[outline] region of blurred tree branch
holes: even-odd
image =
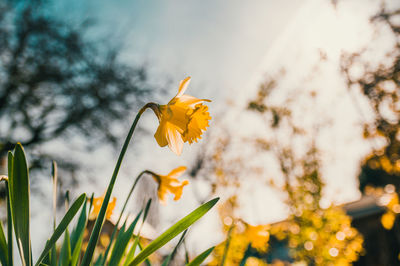
[[[381,9],[376,15],[371,18],[371,22],[378,32],[391,33],[390,39],[393,43],[392,49],[386,53],[386,56],[378,63],[372,63],[364,56],[373,46],[371,45],[359,52],[342,55],[341,68],[347,82],[349,90],[358,90],[367,98],[374,115],[374,119],[372,123],[364,122],[364,137],[373,142],[377,139],[384,139],[384,145],[372,145],[375,149],[370,155],[366,157],[361,167],[361,171],[359,176],[360,182],[360,190],[364,192],[366,186],[369,185],[383,187],[387,184],[395,184],[398,190],[400,187],[400,140],[399,136],[400,120],[400,9],[389,10],[384,3]]]
[[[12,149],[18,140],[24,147],[33,150],[40,145],[52,140],[61,139],[68,141],[72,138],[78,136],[85,138],[88,148],[107,143],[114,144],[120,139],[115,127],[123,122],[129,112],[151,91],[147,81],[147,75],[144,67],[133,67],[119,62],[117,49],[106,49],[99,43],[85,39],[86,25],[75,29],[54,16],[45,13],[45,1],[4,1],[0,5],[0,156],[4,156],[8,150]],[[41,167],[43,163],[40,159],[52,155],[39,153],[34,167]]]

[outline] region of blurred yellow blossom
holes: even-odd
[[[254,226],[247,224],[246,229],[244,233],[247,237],[247,238],[250,242],[252,247],[260,251],[266,252],[267,248],[267,247],[269,239],[269,233],[268,231],[270,227],[269,225],[260,225]]]
[[[179,155],[181,154],[184,142],[189,142],[190,144],[198,140],[209,125],[209,121],[211,118],[208,111],[208,107],[202,103],[211,100],[201,99],[188,95],[184,94],[190,81],[190,76],[181,81],[177,95],[166,105],[159,105],[158,108],[153,108],[159,120],[159,126],[154,136],[161,147],[168,145],[172,151]]]
[[[97,217],[99,213],[104,199],[104,194],[103,196],[96,198],[93,199],[93,209],[90,215],[92,217]],[[106,212],[106,219],[109,219],[111,216],[115,207],[116,203],[116,197],[113,197],[112,201],[108,204]]]
[[[384,228],[388,230],[392,229],[396,217],[394,213],[392,212],[387,212],[383,214],[381,218],[381,223]]]
[[[186,170],[186,167],[182,166],[181,166],[177,168],[176,168],[169,173],[170,174],[163,176],[164,175],[159,175],[152,173],[154,178],[158,184],[158,196],[160,200],[163,204],[166,204],[166,196],[169,192],[173,194],[174,194],[174,199],[175,201],[180,199],[181,195],[182,195],[183,187],[189,184],[189,180],[185,180],[181,182],[176,178],[180,177]]]
[[[254,257],[249,257],[246,261],[246,262],[245,266],[267,266],[268,264],[262,260]]]

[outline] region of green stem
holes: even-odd
[[[132,137],[137,124],[141,116],[148,107],[153,109],[156,104],[152,103],[148,103],[140,109],[134,120],[121,150],[119,157],[109,184],[101,207],[100,211],[93,228],[92,233],[89,240],[87,249],[84,255],[81,265],[84,266],[89,266],[93,257],[94,251],[103,225],[107,207],[109,202],[116,179],[120,168],[122,163],[123,158],[127,150],[130,141]]]
[[[125,210],[129,200],[133,192],[139,181],[144,174],[147,174],[154,175],[154,173],[148,170],[144,170],[137,176],[134,183],[131,188],[125,201],[122,209],[118,219],[113,230],[112,234],[110,238],[109,244],[104,254],[103,263],[104,265],[107,260],[107,257],[113,240],[115,236],[119,224],[123,214]]]

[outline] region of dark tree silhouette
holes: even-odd
[[[151,91],[146,80],[146,70],[142,67],[133,67],[119,62],[116,49],[104,49],[108,45],[84,38],[85,26],[74,28],[54,16],[45,13],[45,3],[41,1],[5,1],[0,4],[0,158],[18,141],[31,150],[48,141],[62,138],[66,140],[77,135],[85,137],[90,145],[102,143],[115,143],[119,138],[114,127],[127,118],[127,114]],[[41,158],[51,154],[40,154],[36,159],[32,157],[33,166],[41,166]]]

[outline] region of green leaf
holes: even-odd
[[[78,222],[75,228],[71,234],[71,248],[73,252],[72,255],[71,261],[71,265],[76,265],[78,261],[83,241],[83,237],[86,225],[87,225],[87,202],[86,199],[83,205],[81,213],[79,217]]]
[[[52,246],[50,252],[49,250],[50,258],[50,265],[52,266],[56,266],[57,264],[57,253],[56,244],[55,242]]]
[[[171,253],[169,255],[164,261],[162,265],[163,266],[168,266],[169,264],[176,254],[177,251],[180,245],[181,245],[188,230],[188,229],[184,231],[178,242]]]
[[[142,228],[145,223],[151,204],[152,199],[150,198],[147,202],[145,207],[144,209],[144,213],[143,217],[142,224],[136,237],[135,238],[134,242],[129,251],[126,257],[124,264],[124,266],[126,266],[128,265],[133,261],[135,253],[136,250],[138,245],[141,246],[139,245],[141,230]]]
[[[121,259],[132,236],[135,227],[142,213],[142,211],[140,211],[133,222],[131,224],[126,231],[122,230],[120,230],[120,231],[115,242],[115,244],[111,254],[109,265],[119,265]]]
[[[148,257],[144,260],[144,264],[147,266],[152,266],[150,262]],[[143,250],[143,247],[141,243],[139,242],[138,241],[138,246],[140,250]]]
[[[176,223],[162,234],[153,241],[136,256],[130,265],[138,265],[144,260],[151,254],[163,246],[180,233],[185,230],[209,211],[217,202],[220,198],[216,198],[202,205],[185,217]]]
[[[5,266],[8,265],[8,256],[7,243],[4,232],[2,223],[0,220],[0,260],[1,264]]]
[[[150,198],[146,204],[146,206],[144,210],[143,220],[143,224],[146,219],[148,215],[151,205],[152,199]]]
[[[71,206],[59,224],[56,228],[53,234],[49,240],[47,241],[44,249],[35,265],[39,265],[50,250],[56,242],[66,229],[69,224],[72,220],[86,199],[86,195],[82,193],[78,198]]]
[[[189,263],[188,262],[187,266],[197,266],[201,264],[210,254],[214,249],[216,247],[211,247],[199,255]]]
[[[30,195],[29,188],[29,177],[26,157],[22,146],[19,142],[15,148],[11,166],[9,169],[9,189],[11,212],[17,244],[21,258],[22,265],[32,265],[31,256],[31,248],[29,224],[30,220],[29,199]]]
[[[135,235],[135,239],[134,242],[129,251],[127,255],[124,263],[123,266],[125,266],[129,265],[131,261],[133,261],[134,256],[139,240],[139,235],[137,235],[136,237]]]
[[[13,227],[11,210],[11,206],[9,194],[9,184],[7,180],[6,182],[6,188],[7,208],[7,231],[8,251],[8,262],[9,266],[13,266]],[[13,156],[11,152],[9,152],[8,157],[9,155],[8,162],[9,166],[12,165],[13,157]]]
[[[94,266],[104,266],[102,262],[103,258],[103,254],[100,254],[94,264]]]
[[[66,228],[64,235],[64,239],[63,244],[61,248],[60,253],[58,264],[60,266],[64,266],[69,265],[69,263],[71,259],[71,247],[70,236],[68,230],[68,228]]]

